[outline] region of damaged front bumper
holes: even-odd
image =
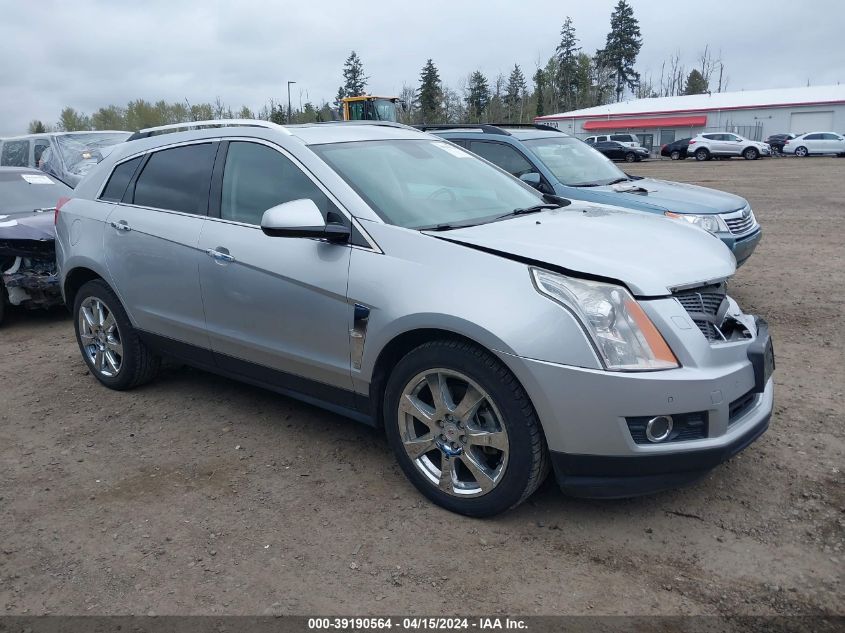
[[[55,256],[55,238],[51,215],[35,214],[21,218],[3,218],[0,222],[0,281],[5,288],[8,302],[12,305],[33,309],[46,308],[63,304]]]

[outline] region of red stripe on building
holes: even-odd
[[[613,130],[631,128],[650,128],[697,127],[706,126],[707,116],[680,116],[678,117],[666,117],[641,119],[612,119],[594,120],[586,121],[582,127],[586,130],[592,131],[603,130]]]

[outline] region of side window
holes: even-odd
[[[133,202],[138,205],[203,215],[207,213],[209,190],[214,160],[217,149],[217,143],[202,143],[157,151],[151,155],[136,182]]]
[[[840,138],[838,135],[830,133],[823,133],[822,136],[824,140],[839,140]]]
[[[501,143],[478,141],[472,141],[470,144],[470,150],[508,172],[517,177],[527,173],[537,172],[536,170],[528,160],[513,148]]]
[[[137,167],[141,161],[143,157],[138,157],[122,163],[116,166],[110,177],[106,186],[101,194],[100,199],[113,202],[119,202],[123,197],[127,187],[133,176]]]
[[[821,134],[810,134],[805,136],[805,140],[820,140],[822,136]]]
[[[20,141],[5,141],[2,148],[2,153],[0,153],[0,166],[25,167],[29,167],[29,141],[22,140]]]
[[[40,160],[42,156],[44,151],[49,148],[49,141],[45,139],[39,139],[34,142],[33,156],[34,158],[34,165],[36,168],[40,167]]]
[[[265,211],[273,206],[298,199],[310,199],[314,201],[325,217],[334,207],[328,198],[301,169],[281,153],[265,145],[248,142],[230,142],[224,168],[221,203],[221,218],[250,224],[259,225]]]

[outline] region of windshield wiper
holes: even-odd
[[[569,185],[569,186],[581,188],[582,187],[594,187],[601,186],[597,183],[593,182],[594,183],[582,183]]]
[[[539,212],[544,210],[560,208],[563,205],[552,203],[547,203],[545,204],[539,204],[524,208],[517,208],[505,214],[498,216],[497,219],[523,215]]]
[[[607,185],[611,185],[616,184],[623,182],[627,182],[633,180],[629,177],[622,177],[615,179],[607,183]]]
[[[455,225],[446,223],[438,224],[436,225],[419,227],[415,230],[422,231],[446,231],[477,226],[477,224],[461,224]]]

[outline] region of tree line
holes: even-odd
[[[402,123],[474,123],[479,122],[528,123],[536,116],[618,102],[629,96],[640,98],[720,92],[727,88],[728,80],[722,60],[705,47],[688,73],[679,50],[664,62],[658,80],[637,70],[636,62],[643,43],[638,21],[628,0],[618,0],[610,18],[610,27],[604,46],[590,54],[581,48],[573,20],[567,16],[560,31],[560,41],[544,65],[539,62],[529,82],[521,66],[516,63],[508,73],[489,78],[479,70],[472,70],[452,88],[442,81],[433,59],[429,58],[421,69],[418,82],[404,84],[398,95],[404,105],[399,116]],[[111,129],[134,130],[166,124],[209,119],[258,118],[281,123],[306,123],[337,119],[336,104],[307,102],[300,107],[288,109],[272,99],[256,112],[246,106],[233,110],[218,99],[213,103],[131,101],[125,106],[108,105],[88,115],[69,107],[63,109],[54,127],[39,121],[30,122],[30,132]],[[367,94],[370,79],[358,54],[353,50],[342,66],[342,82],[336,96],[336,102],[345,97]]]

